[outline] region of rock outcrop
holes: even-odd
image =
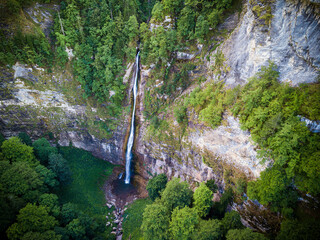
[[[234,87],[244,83],[270,61],[276,62],[280,75],[280,81],[289,82],[293,87],[301,83],[309,83],[317,81],[318,73],[320,66],[320,49],[319,45],[320,33],[320,19],[316,13],[315,6],[298,0],[278,0],[271,4],[272,16],[270,24],[265,23],[253,12],[249,0],[244,2],[243,10],[240,16],[236,13],[227,18],[225,22],[217,28],[221,31],[228,31],[228,36],[215,37],[215,44],[221,45],[215,50],[204,57],[207,72],[206,75],[207,81],[215,81],[218,77],[212,70],[215,63],[215,54],[220,50],[225,58],[225,70],[218,79],[225,81],[227,87]],[[140,159],[139,170],[144,169],[144,174],[147,178],[156,173],[165,173],[170,177],[179,177],[190,182],[199,182],[214,178],[222,188],[224,184],[223,173],[225,168],[232,168],[244,174],[249,178],[257,178],[262,170],[266,169],[267,164],[261,165],[257,157],[256,146],[250,141],[250,133],[240,129],[239,120],[224,114],[224,125],[213,130],[197,124],[197,119],[189,119],[187,131],[182,137],[176,134],[172,137],[178,142],[176,146],[171,141],[159,141],[153,136],[146,138],[148,134],[148,123],[141,114],[135,150]],[[141,80],[139,88],[141,102],[143,98],[145,85],[148,80],[151,69],[144,68],[141,72]],[[170,127],[164,134],[169,134],[179,127],[171,114],[165,114],[161,117],[171,122]],[[191,92],[192,86],[181,95]],[[143,112],[143,104],[140,103],[140,111]],[[189,57],[179,57],[188,61]],[[315,122],[308,125],[317,126]]]
[[[229,169],[245,175],[249,178],[255,178],[259,176],[261,171],[265,169],[266,165],[260,165],[256,155],[255,146],[250,140],[250,133],[240,129],[239,121],[231,116],[225,115],[226,124],[214,130],[196,122],[198,118],[190,118],[187,129],[185,134],[181,135],[179,124],[173,120],[167,130],[164,134],[171,135],[165,140],[160,140],[148,132],[148,121],[144,118],[142,114],[137,114],[139,121],[139,127],[136,138],[135,147],[135,153],[139,156],[138,167],[141,174],[147,178],[154,174],[165,173],[169,178],[178,177],[191,183],[206,181],[210,179],[214,179],[222,189],[224,186],[224,171]],[[140,102],[136,111],[143,113],[143,105],[140,100],[144,98],[144,89],[151,70],[144,67],[141,71],[141,78],[139,86],[139,96]],[[165,114],[164,118],[170,121],[174,116]]]
[[[103,113],[103,105],[91,106],[84,102],[79,104],[76,99],[72,99],[72,94],[67,95],[57,87],[72,81],[72,76],[67,74],[56,72],[49,74],[43,69],[35,66],[31,67],[16,63],[13,69],[7,68],[1,68],[1,75],[0,114],[1,118],[0,125],[0,130],[5,137],[15,136],[22,131],[29,133],[32,138],[36,139],[47,135],[50,131],[56,139],[52,143],[58,143],[62,146],[67,146],[71,143],[73,146],[84,149],[91,152],[98,157],[109,161],[115,164],[123,164],[123,144],[128,124],[126,118],[120,119],[119,124],[113,131],[112,135],[104,136],[104,132],[99,132],[95,123],[104,122],[106,117]]]
[[[253,11],[249,1],[245,4],[239,24],[227,40],[222,44],[220,48],[226,59],[225,63],[230,69],[225,78],[226,83],[231,86],[235,86],[239,84],[243,84],[251,77],[260,70],[262,66],[268,65],[269,60],[275,62],[280,73],[280,81],[289,83],[294,86],[303,83],[316,82],[320,68],[320,50],[319,46],[320,32],[320,17],[315,12],[315,6],[303,3],[303,1],[295,0],[278,0],[271,4],[273,17],[269,26],[260,21]],[[211,57],[211,61],[206,64],[210,66],[214,64],[214,57]],[[215,51],[210,55],[212,56],[217,52]]]

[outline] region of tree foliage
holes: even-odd
[[[29,135],[25,132],[20,132],[18,135],[18,136],[22,142],[23,143],[29,146],[32,146],[32,141]]]
[[[225,234],[231,229],[240,229],[244,228],[243,223],[242,225],[241,219],[239,213],[233,210],[231,212],[227,212],[223,218],[221,222],[222,228]]]
[[[182,208],[191,204],[192,194],[192,192],[189,187],[188,183],[184,181],[182,182],[181,183],[179,178],[174,178],[169,182],[168,182],[166,187],[161,196],[162,201],[164,205],[168,208],[169,212],[176,208]]]
[[[48,231],[53,229],[58,223],[58,222],[54,217],[50,216],[44,206],[38,206],[34,204],[29,203],[24,208],[19,211],[19,215],[17,217],[17,223],[14,223],[7,231],[9,240],[20,239],[27,239],[27,236],[34,236],[35,233],[39,233],[42,234]],[[54,238],[57,239],[54,233]]]
[[[314,219],[306,219],[306,220],[302,222],[297,220],[291,220],[287,219],[281,223],[281,229],[276,239],[279,240],[289,240],[308,239],[312,240],[313,239],[315,240],[320,238],[320,223]]]
[[[168,230],[170,218],[170,216],[167,208],[164,206],[158,201],[157,201],[152,204],[147,206],[144,211],[143,216],[143,221],[141,227],[141,228],[143,232],[144,239],[149,240],[157,239],[162,240],[169,239],[168,236]]]
[[[1,147],[4,159],[10,161],[11,163],[18,162],[27,162],[32,165],[34,166],[38,164],[38,162],[35,158],[34,156],[32,147],[26,145],[22,143],[20,139],[16,137],[12,137],[6,141],[4,141]]]
[[[27,201],[35,201],[39,196],[42,189],[44,183],[40,178],[39,174],[25,162],[15,162],[6,170],[5,170],[1,176],[1,183],[4,188],[4,193],[9,193],[22,198]]]
[[[197,210],[193,208],[185,207],[181,209],[180,210],[178,207],[173,210],[172,214],[172,218],[170,222],[170,230],[172,238],[172,239],[177,240],[186,240],[191,239],[192,235],[194,232],[199,221]]]
[[[57,149],[56,148],[51,146],[47,139],[43,138],[42,138],[33,142],[33,146],[35,153],[36,157],[39,159],[41,164],[46,165],[48,164],[48,162],[50,154],[57,153]]]
[[[278,211],[282,208],[290,208],[294,207],[298,197],[291,180],[287,177],[284,171],[279,167],[273,167],[262,172],[259,180],[251,182],[249,182],[248,187],[248,196],[252,199],[257,199],[261,204],[265,205],[269,205],[273,210]]]
[[[148,183],[146,187],[147,190],[150,198],[154,201],[156,198],[160,198],[162,192],[165,188],[167,183],[167,176],[164,174],[160,174],[158,175],[157,175],[148,181]]]
[[[206,217],[208,214],[212,205],[212,200],[213,194],[211,190],[206,186],[204,182],[202,182],[198,188],[195,191],[193,196],[194,200],[194,207],[197,211],[199,216],[202,217]]]
[[[221,224],[219,221],[220,220],[213,219],[209,219],[211,220],[200,220],[199,226],[195,233],[193,235],[192,239],[199,240],[217,240],[222,239],[223,235]]]
[[[70,183],[71,179],[71,172],[67,162],[63,157],[61,154],[56,154],[54,153],[49,155],[48,166],[48,168],[54,172],[56,174],[57,178],[61,184],[66,184]]]
[[[229,240],[267,240],[267,239],[264,235],[260,233],[254,232],[251,230],[247,228],[245,229],[235,229],[229,230],[226,236],[226,239]]]

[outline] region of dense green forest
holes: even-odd
[[[28,135],[22,132],[18,137],[13,137],[7,140],[1,139],[0,162],[1,166],[0,179],[1,190],[0,194],[1,208],[1,239],[105,239],[110,237],[110,230],[105,226],[104,215],[111,211],[104,203],[104,195],[98,187],[98,182],[105,180],[112,170],[111,164],[95,158],[85,151],[69,147],[52,147],[46,138],[42,138],[32,142]],[[104,174],[102,180],[100,174]]]
[[[128,240],[130,235],[133,239],[175,239],[179,240],[198,239],[216,240],[214,239],[241,240],[245,240],[250,239],[254,240],[273,239],[281,240],[286,239],[318,239],[320,235],[319,223],[314,219],[310,219],[298,220],[293,217],[286,217],[282,222],[280,232],[271,232],[265,235],[251,230],[243,226],[238,212],[227,210],[228,206],[234,201],[238,201],[241,196],[241,192],[237,186],[225,190],[221,197],[219,202],[212,202],[213,193],[217,192],[217,187],[214,182],[214,180],[210,180],[206,183],[200,183],[193,193],[188,183],[177,178],[173,178],[169,183],[165,174],[160,174],[150,179],[147,186],[150,199],[145,199],[139,200],[132,204],[126,212],[123,226],[124,230],[123,238]]]

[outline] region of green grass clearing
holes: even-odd
[[[77,205],[80,210],[92,216],[99,217],[104,215],[110,211],[105,205],[105,199],[103,191],[101,189],[104,183],[111,174],[114,166],[110,163],[101,159],[96,158],[90,153],[84,150],[71,147],[61,147],[60,151],[64,158],[68,161],[72,174],[73,179],[71,183],[63,188],[57,193],[63,203],[71,202]]]
[[[131,239],[138,240],[143,238],[142,232],[140,228],[142,223],[144,210],[147,205],[152,204],[152,200],[149,198],[145,198],[147,199],[139,199],[133,202],[128,208],[125,212],[124,216],[123,227],[123,240],[127,240],[131,236],[130,240]]]

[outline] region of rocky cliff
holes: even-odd
[[[280,76],[280,81],[289,83],[294,86],[300,83],[309,83],[317,81],[318,74],[320,69],[320,16],[316,7],[307,1],[278,0],[270,3],[272,17],[269,23],[266,24],[253,9],[255,4],[250,4],[251,1],[245,1],[240,21],[229,38],[222,43],[221,49],[226,59],[225,64],[230,67],[230,71],[226,72],[225,80],[227,84],[233,86],[244,83],[258,71],[263,65],[267,65],[269,60],[275,62],[279,68]],[[211,57],[211,61],[207,63],[209,66],[214,64],[214,58]]]
[[[0,114],[1,118],[0,125],[0,130],[5,137],[14,136],[23,131],[29,133],[32,138],[36,139],[40,137],[51,135],[55,138],[52,142],[65,146],[71,144],[76,147],[84,149],[91,152],[96,156],[116,164],[123,164],[123,145],[128,123],[125,116],[119,125],[115,126],[112,135],[105,132],[103,128],[99,128],[100,122],[105,122],[107,117],[102,105],[96,104],[92,101],[83,101],[77,92],[78,87],[73,85],[75,82],[70,74],[57,71],[49,74],[45,69],[39,68],[35,66],[31,67],[23,65],[17,63],[13,68],[7,68],[1,69],[1,85]]]
[[[254,2],[260,5],[259,1],[244,1],[241,14],[235,13],[231,15],[219,26],[219,30],[227,34],[217,36],[212,39],[213,44],[208,48],[216,51],[202,52],[204,63],[201,71],[207,80],[202,86],[211,81],[223,80],[227,87],[234,87],[239,84],[243,85],[269,61],[276,62],[280,75],[280,81],[296,86],[301,83],[309,83],[317,81],[320,67],[320,20],[317,7],[309,2],[301,1],[278,0],[269,3],[272,15],[269,23],[254,11]],[[189,121],[185,130],[181,129],[173,116],[173,107],[160,117],[170,123],[160,137],[149,132],[148,123],[140,113],[140,127],[137,137],[136,152],[140,159],[137,169],[144,172],[144,176],[148,177],[156,173],[165,173],[170,177],[180,177],[191,182],[199,182],[214,178],[220,187],[224,187],[228,178],[241,177],[252,179],[258,177],[267,166],[259,163],[255,146],[250,139],[250,133],[240,129],[239,121],[227,113],[224,114],[223,125],[213,130],[202,125],[194,113],[188,112]],[[144,97],[145,86],[153,69],[143,66],[141,73],[141,79],[139,88],[140,102]],[[221,51],[225,59],[222,73],[218,76],[214,70],[216,53]],[[182,96],[192,91],[193,85],[181,94]],[[143,112],[144,108],[142,102],[138,111]],[[178,98],[173,105],[179,105],[179,98]],[[192,71],[188,73],[192,79],[194,74]]]
[[[194,53],[178,53],[179,61],[195,61],[198,71],[189,71],[190,79],[194,80],[199,71],[206,80],[202,86],[211,81],[223,80],[229,88],[243,84],[270,60],[275,62],[279,68],[280,80],[295,86],[300,83],[316,82],[320,65],[320,18],[316,6],[308,1],[290,0],[279,0],[269,3],[272,16],[268,22],[254,10],[254,2],[259,5],[259,1],[247,1],[243,3],[242,12],[231,14],[219,28],[222,34],[211,38],[212,42],[207,49],[198,46]],[[18,63],[13,67],[1,68],[1,80],[0,131],[7,137],[15,135],[22,131],[28,132],[34,139],[52,132],[60,145],[67,145],[71,142],[75,146],[92,152],[97,156],[114,163],[124,164],[123,156],[128,128],[130,90],[123,115],[112,128],[111,132],[106,131],[105,125],[110,117],[104,110],[103,104],[98,104],[92,99],[85,100],[79,95],[80,87],[70,72],[57,69],[50,73],[45,69],[34,66],[26,66]],[[136,137],[135,152],[138,157],[136,169],[145,179],[156,173],[165,173],[170,177],[180,177],[191,182],[199,182],[214,178],[222,188],[230,177],[256,178],[266,166],[260,164],[257,158],[256,147],[251,141],[249,132],[240,130],[239,121],[226,112],[224,116],[223,125],[214,130],[201,124],[196,113],[188,112],[189,121],[187,127],[178,125],[173,116],[173,107],[178,105],[182,97],[194,90],[195,84],[186,89],[167,111],[161,117],[168,120],[168,128],[157,137],[149,129],[149,123],[142,114],[145,107],[143,103],[146,85],[153,70],[147,66],[142,66],[139,87],[139,99],[137,113],[138,127]],[[28,9],[24,12],[41,25],[42,30],[47,33],[50,23],[50,12],[43,12],[41,5],[36,5],[36,9]],[[218,76],[214,70],[215,56],[219,50],[225,58],[223,72]],[[128,83],[132,74],[133,64],[128,64],[123,83]],[[201,54],[201,61],[194,57]]]
[[[86,98],[82,97],[81,87],[72,75],[71,62],[68,62],[65,70],[61,70],[59,67],[52,69],[41,68],[35,65],[28,65],[17,63],[13,66],[7,66],[0,69],[1,86],[0,99],[0,131],[6,137],[16,136],[23,131],[28,133],[34,140],[44,136],[50,137],[53,144],[58,144],[65,146],[71,144],[76,147],[84,149],[91,152],[98,157],[109,161],[115,164],[124,164],[123,152],[124,152],[126,134],[129,123],[128,114],[129,108],[130,92],[128,89],[128,97],[124,103],[124,110],[123,115],[116,119],[107,112],[104,104],[97,103],[96,99]],[[22,11],[21,14],[26,20],[20,27],[23,32],[27,32],[31,29],[38,31],[42,31],[48,39],[53,25],[53,17],[59,6],[52,4],[37,4]],[[129,64],[123,79],[125,85],[130,77],[133,64]],[[72,49],[66,49],[70,61],[72,58]],[[8,25],[8,29],[14,29],[14,26]]]

